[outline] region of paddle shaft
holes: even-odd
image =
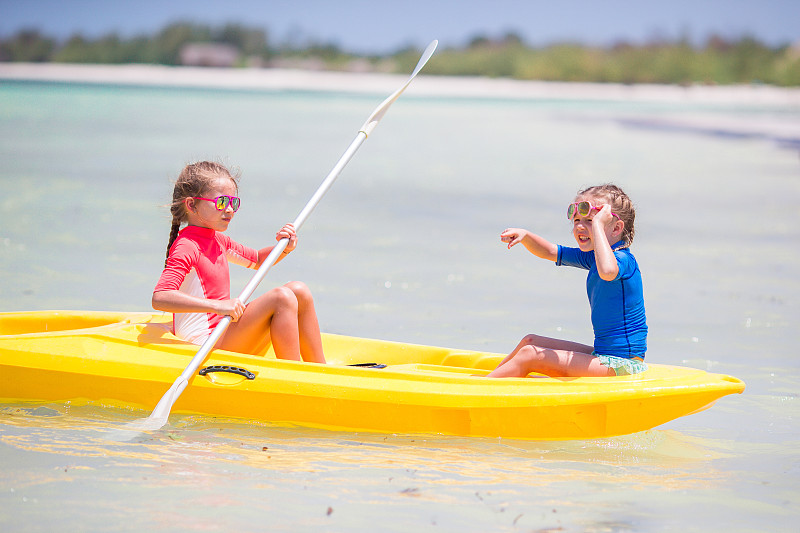
[[[220,321],[198,351],[189,364],[158,403],[152,414],[148,417],[149,427],[157,423],[159,428],[165,424],[173,405],[188,384],[189,381],[214,347],[232,321],[231,316],[225,316]],[[298,231],[344,168],[367,137],[366,132],[360,131],[356,137],[292,224]],[[255,274],[239,295],[241,301],[246,302],[288,245],[289,239],[283,238],[275,245]]]
[[[438,41],[433,41],[427,47],[406,83],[381,103],[363,125],[355,138],[295,220],[293,224],[297,232],[361,145],[383,117],[388,109],[409,85],[435,51]],[[182,373],[160,400],[151,415],[138,426],[144,429],[158,429],[164,425],[174,404],[194,374],[224,333],[232,320],[230,316],[224,316]],[[284,238],[277,243],[248,284],[247,284],[238,298],[243,302],[247,301],[288,244],[289,240]]]
[[[229,326],[232,321],[231,316],[225,316],[221,320],[168,392],[159,402],[151,416],[160,417],[160,411],[167,409],[167,416],[172,406],[187,385],[189,380],[194,374]],[[367,137],[363,131],[359,131],[356,137],[298,216],[293,223],[294,227],[298,231],[355,153]],[[239,295],[241,301],[246,302],[288,245],[289,239],[283,238],[275,245],[255,274]]]

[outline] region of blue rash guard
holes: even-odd
[[[583,252],[579,249],[564,247],[559,245],[556,264],[576,267],[589,270],[586,287],[591,309],[591,319],[595,335],[594,346],[595,353],[627,358],[636,357],[645,358],[647,329],[641,274],[636,260],[627,247],[614,252],[619,268],[618,276],[613,281],[604,281],[599,277],[594,252]]]

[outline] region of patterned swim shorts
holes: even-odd
[[[593,354],[599,359],[602,364],[614,370],[617,376],[633,375],[646,371],[647,367],[642,358],[638,357],[628,358],[613,356]]]

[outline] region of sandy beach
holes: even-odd
[[[282,69],[231,69],[132,64],[118,65],[44,64],[32,63],[0,63],[0,80],[16,80],[186,87],[198,87],[261,90],[294,90],[389,94],[407,79],[404,75]],[[475,98],[534,99],[580,99],[612,101],[671,102],[714,104],[748,104],[800,107],[800,89],[760,85],[706,86],[633,85],[586,83],[571,83],[464,77],[425,76],[423,71],[408,94],[423,96]]]
[[[426,97],[456,99],[496,99],[526,101],[582,101],[701,106],[703,110],[685,118],[655,119],[651,116],[644,118],[629,113],[613,119],[631,122],[638,127],[687,131],[747,138],[762,138],[800,149],[800,88],[784,88],[762,85],[713,86],[635,85],[588,83],[573,83],[466,77],[427,76],[422,73],[403,97]],[[0,63],[0,80],[166,87],[214,88],[237,90],[294,91],[329,92],[388,96],[408,79],[403,75],[263,68],[239,69],[132,64],[111,65]],[[746,112],[750,106],[757,106],[762,112],[756,115]]]

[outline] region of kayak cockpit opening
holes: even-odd
[[[116,324],[123,324],[149,320],[153,317],[152,313],[109,312],[97,311],[39,311],[27,313],[0,313],[0,335],[42,334],[42,333],[78,330]]]

